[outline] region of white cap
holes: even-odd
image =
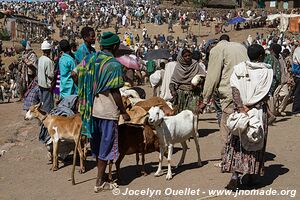
[[[41,45],[41,50],[50,50],[51,49],[51,45],[48,41],[44,41]]]
[[[32,48],[29,41],[27,41],[25,50],[31,50]]]

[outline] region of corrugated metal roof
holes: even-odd
[[[238,6],[238,4],[236,0],[210,0],[207,4],[207,6],[217,6],[215,7],[219,6],[223,6],[232,7]]]

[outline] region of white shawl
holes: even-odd
[[[262,100],[268,93],[270,89],[272,83],[273,77],[273,69],[268,69],[268,65],[263,63],[253,63],[248,61],[239,64],[234,67],[233,73],[230,80],[231,87],[235,87],[239,90],[243,105],[247,105],[250,106],[255,104]],[[245,150],[250,151],[256,151],[262,149],[264,144],[263,113],[262,109],[253,108],[248,111],[247,115],[243,113],[232,113],[229,117],[227,121],[227,125],[234,135],[238,135],[240,138],[241,144]]]
[[[268,93],[270,89],[272,83],[273,77],[273,69],[268,69],[268,65],[264,63],[255,63],[248,61],[239,64],[235,66],[232,74],[230,80],[231,87],[234,87],[238,89],[240,93],[240,96],[244,105],[249,106],[253,105],[257,103],[263,99]]]
[[[169,86],[171,82],[171,80],[175,67],[177,63],[178,62],[173,61],[166,64],[165,69],[164,78],[163,76],[162,83],[160,93],[160,97],[167,101],[172,99],[173,98],[170,91]]]

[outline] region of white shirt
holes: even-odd
[[[52,60],[46,56],[41,56],[38,61],[38,85],[41,87],[45,88],[49,88],[51,87],[51,83],[54,76],[54,66]]]
[[[100,93],[94,98],[92,116],[98,118],[112,120],[118,120],[120,115],[120,112],[116,104],[110,91],[106,91],[101,93]]]

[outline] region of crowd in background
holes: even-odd
[[[20,101],[24,100],[24,110],[27,111],[31,105],[42,102],[41,109],[49,113],[55,106],[55,100],[61,100],[74,95],[78,95],[80,102],[80,110],[87,135],[93,139],[91,124],[91,115],[94,119],[95,130],[114,134],[117,119],[121,114],[125,120],[130,118],[121,104],[121,98],[118,89],[128,82],[133,86],[148,84],[147,79],[154,89],[154,95],[171,102],[178,108],[178,112],[188,109],[197,114],[212,110],[216,111],[224,146],[221,149],[222,162],[215,165],[221,168],[222,172],[231,172],[232,176],[229,183],[226,187],[233,190],[237,189],[239,181],[245,174],[250,175],[250,179],[244,183],[250,184],[254,175],[263,175],[265,150],[269,124],[276,122],[276,116],[285,116],[287,104],[293,103],[292,114],[300,117],[300,47],[298,38],[274,31],[267,35],[259,34],[248,36],[243,43],[231,42],[229,36],[225,34],[218,38],[200,42],[194,34],[187,34],[185,39],[171,38],[161,33],[150,38],[144,23],[154,23],[158,25],[167,22],[172,30],[172,24],[178,21],[184,25],[188,21],[193,20],[205,23],[210,16],[203,10],[193,13],[183,12],[173,9],[165,9],[147,4],[140,6],[123,6],[116,3],[106,3],[99,6],[93,6],[94,1],[85,1],[81,3],[77,2],[65,9],[56,2],[34,4],[22,3],[18,4],[1,3],[2,8],[12,10],[18,14],[22,13],[32,17],[42,14],[44,22],[51,26],[55,23],[60,27],[61,37],[69,36],[65,39],[55,42],[48,38],[41,44],[42,56],[38,58],[31,46],[29,40],[25,38],[20,42],[24,49],[19,53],[18,61],[10,65],[9,70],[10,79],[16,81],[15,97],[19,96]],[[248,138],[241,138],[228,128],[228,119],[235,120],[233,113],[252,115],[256,120],[253,126],[259,124],[260,128],[255,129]],[[122,44],[140,65],[140,69],[133,69],[128,66],[123,66],[117,59],[116,52]],[[102,157],[98,157],[98,172],[97,187],[107,187],[103,178],[107,161],[113,159],[117,152],[115,150]],[[118,30],[120,26],[125,27],[137,22],[136,28],[143,28],[142,36],[134,35],[129,31],[118,37]],[[146,57],[151,51],[168,50],[169,58],[149,59]],[[115,33],[109,32],[99,33],[98,29],[112,24],[115,16]],[[241,146],[241,140],[257,139],[256,145]],[[235,15],[255,17],[256,13],[241,11]],[[199,74],[201,81],[192,85],[193,78]],[[76,37],[82,38],[84,42],[77,47]],[[94,50],[98,40],[101,51]],[[55,16],[59,14],[64,15],[60,21]],[[115,138],[110,138],[110,142],[115,142]],[[232,17],[229,11],[227,19]],[[95,141],[92,145],[101,145]],[[100,148],[98,154],[105,150]],[[261,134],[260,138],[253,133]],[[108,128],[105,132],[102,127]],[[100,68],[104,73],[99,73]],[[71,15],[71,21],[67,20]],[[1,88],[3,94],[5,89]]]

